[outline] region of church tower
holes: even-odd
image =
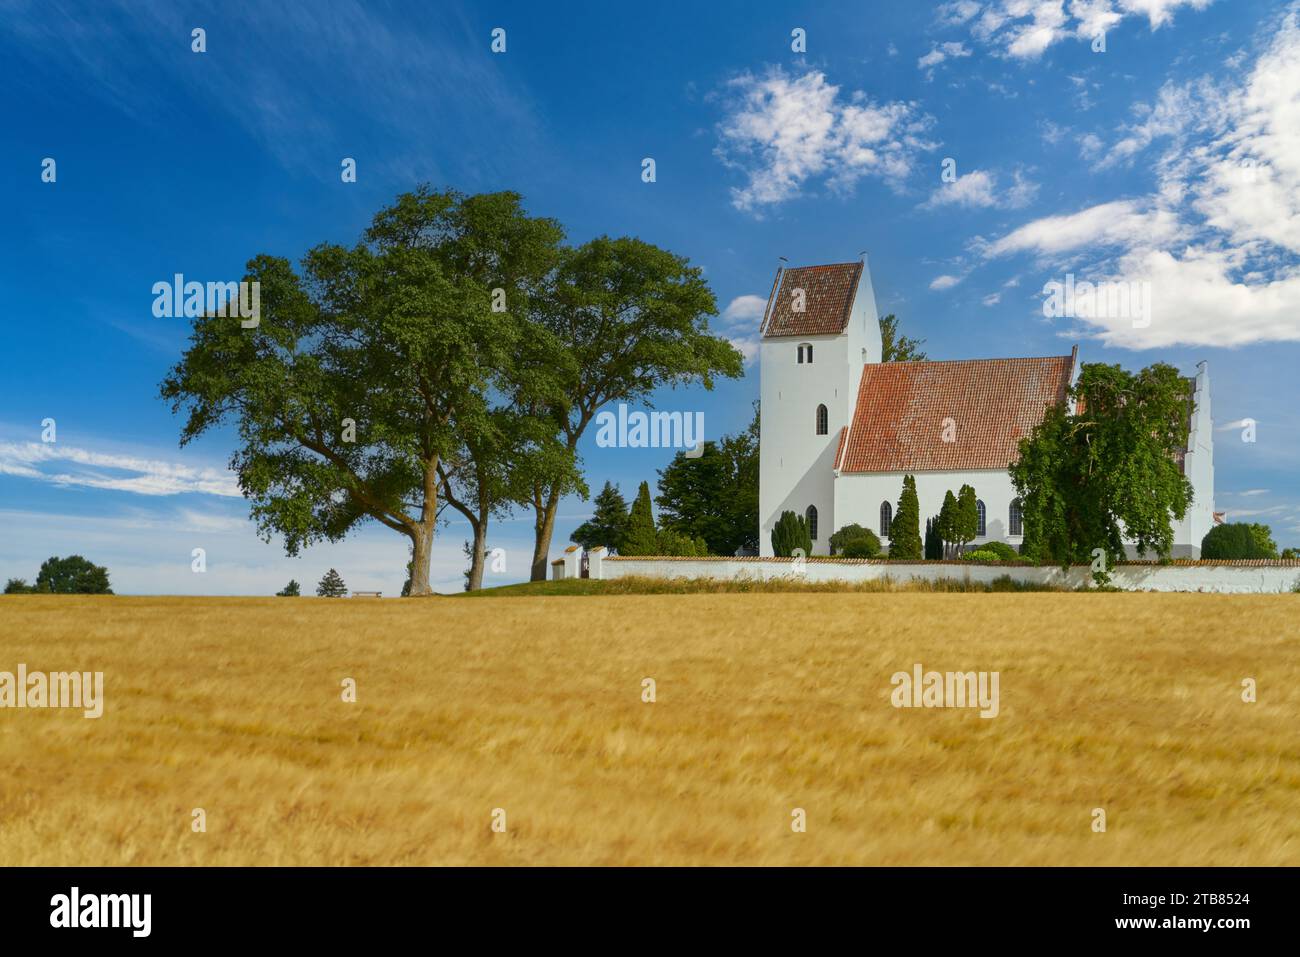
[[[760,463],[759,554],[772,556],[771,530],[785,510],[805,516],[813,533],[813,555],[829,555],[829,538],[838,527],[834,515],[834,480],[847,426],[852,421],[863,365],[881,362],[882,345],[877,310],[866,260],[860,262],[778,269],[761,325],[760,364]]]

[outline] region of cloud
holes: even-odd
[[[984,305],[990,307],[999,304],[1001,300],[1001,293],[993,293],[986,296],[981,300]]]
[[[1291,6],[1245,78],[1233,88],[1207,80],[1164,89],[1143,123],[1123,129],[1120,154],[1131,156],[1162,136],[1171,140],[1158,162],[1156,191],[1145,197],[1117,200],[1032,221],[991,242],[976,239],[975,248],[988,258],[1030,252],[1055,270],[1072,269],[1079,279],[1149,284],[1152,315],[1144,324],[1122,316],[1079,317],[1086,333],[1108,344],[1137,349],[1182,345],[1234,347],[1256,342],[1300,341],[1300,157],[1295,131],[1300,128],[1300,5]]]
[[[955,287],[963,281],[964,277],[955,276],[946,274],[939,276],[932,280],[929,286],[930,290],[943,291]]]
[[[0,442],[0,473],[33,479],[58,486],[120,491],[149,496],[163,496],[187,493],[194,493],[225,497],[242,497],[233,474],[224,469],[202,468],[127,455],[99,453],[58,443],[22,443]],[[44,467],[67,462],[80,468],[57,470]]]
[[[727,336],[729,342],[741,352],[747,365],[753,361],[759,351],[759,325],[766,307],[767,300],[761,296],[750,294],[735,297],[722,312],[720,325],[722,334]]]
[[[1001,57],[1030,60],[1039,58],[1053,45],[1069,38],[1089,40],[1104,34],[1128,17],[1145,17],[1152,31],[1172,23],[1176,11],[1182,8],[1197,10],[1206,9],[1214,0],[1061,0],[994,0],[986,3],[969,2],[946,4],[939,9],[939,24],[951,27],[968,26],[973,39],[991,46]]]
[[[910,174],[917,153],[934,147],[923,138],[934,119],[918,112],[916,104],[898,101],[878,103],[859,90],[845,96],[817,70],[791,76],[778,66],[760,78],[747,73],[727,83],[727,115],[717,126],[718,142],[714,153],[725,165],[744,172],[749,182],[731,190],[733,207],[750,213],[798,197],[807,183],[821,178],[832,192],[850,195],[859,179],[871,175],[896,188]]]
[[[934,68],[948,59],[968,57],[972,55],[971,51],[960,42],[949,41],[934,45],[929,53],[920,57],[917,62],[917,67],[927,71],[926,80],[933,79]]]
[[[933,192],[922,208],[930,209],[952,205],[968,208],[1022,208],[1032,201],[1038,190],[1037,184],[1028,181],[1019,170],[1015,172],[1013,185],[999,195],[997,188],[997,178],[995,174],[982,170],[975,170],[959,177],[953,182],[944,184]]]

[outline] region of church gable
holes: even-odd
[[[1049,405],[1064,403],[1073,371],[1074,356],[1040,358],[873,363],[864,367],[841,466],[845,473],[947,470],[1005,469],[1018,457],[1018,443],[1041,422]],[[945,423],[950,418],[953,441],[944,442]]]
[[[790,268],[781,273],[768,305],[762,332],[763,338],[821,335],[837,335],[843,332],[848,323],[863,266],[862,262]]]

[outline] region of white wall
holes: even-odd
[[[1193,503],[1183,521],[1175,525],[1175,557],[1199,558],[1201,541],[1213,526],[1214,496],[1213,429],[1209,385],[1208,364],[1202,361],[1198,366],[1189,450],[1185,460],[1184,473],[1193,486],[1195,495]]]
[[[941,509],[946,492],[951,490],[956,497],[963,483],[971,485],[986,508],[986,535],[975,538],[975,543],[993,540],[1005,542],[1018,548],[1022,540],[1022,535],[1010,536],[1009,511],[1011,502],[1017,495],[1006,470],[971,470],[967,471],[928,471],[914,472],[920,509],[919,527],[923,539],[926,519],[936,517]],[[835,513],[839,528],[851,523],[859,524],[879,534],[880,530],[879,516],[881,502],[888,501],[896,514],[905,472],[892,473],[841,473],[835,481]],[[888,539],[882,537],[882,544],[888,544]]]
[[[1056,567],[972,564],[964,562],[895,563],[880,561],[813,560],[805,562],[801,573],[790,559],[684,559],[612,557],[601,562],[600,577],[606,579],[623,577],[696,578],[768,580],[791,577],[810,582],[923,579],[962,579],[984,583],[1008,575],[1019,581],[1056,584],[1071,588],[1091,584],[1091,572],[1088,566],[1074,566],[1066,573]],[[1112,570],[1112,584],[1125,590],[1169,592],[1261,593],[1289,593],[1300,581],[1300,562],[1276,563],[1265,565],[1230,565],[1207,562],[1191,564],[1138,563],[1121,565]]]

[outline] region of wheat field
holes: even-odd
[[[17,597],[0,599],[0,671],[103,670],[106,708],[97,721],[68,710],[0,709],[0,865],[462,865],[467,864],[1300,865],[1300,597],[1126,594],[727,594],[388,600]],[[928,669],[1000,672],[1000,715],[984,720],[973,710],[892,708],[890,676],[917,663]],[[1242,679],[1258,681],[1258,701],[1242,702]],[[1093,832],[1094,808],[1106,810],[1106,832]],[[356,680],[356,702],[342,700],[345,678]],[[646,677],[655,679],[655,702],[641,700]],[[806,815],[806,832],[791,828],[796,807]],[[195,832],[193,810],[202,808],[207,830]],[[504,831],[493,831],[494,809],[504,810]]]

